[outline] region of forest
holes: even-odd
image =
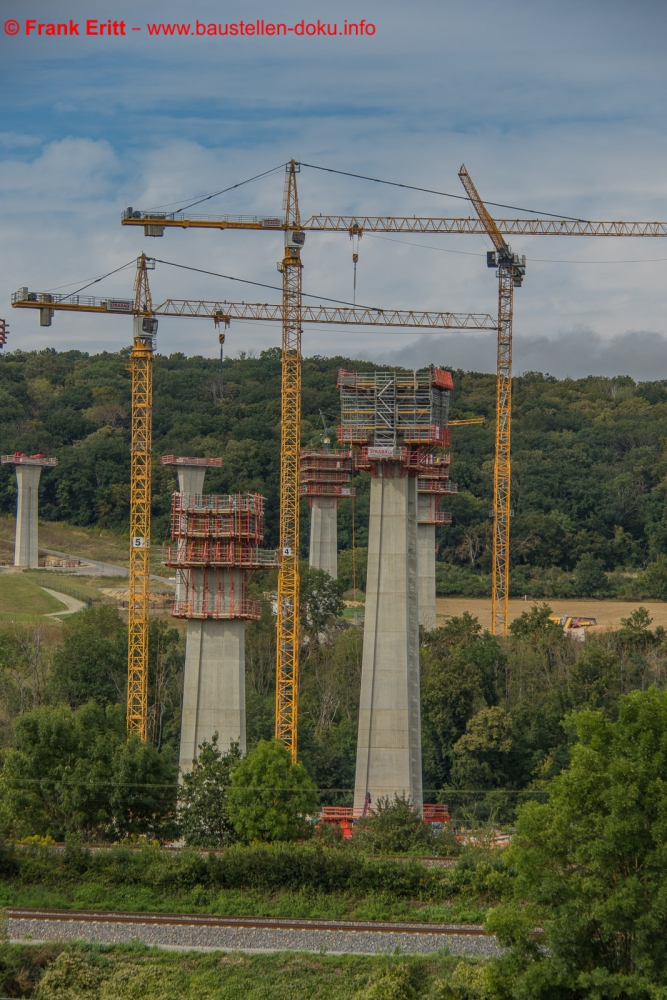
[[[539,373],[527,373],[513,379],[512,594],[541,598],[599,595],[662,599],[667,596],[667,524],[663,516],[667,465],[667,381],[636,383],[627,376],[559,380]],[[126,531],[129,513],[129,433],[130,380],[126,369],[128,350],[95,355],[50,349],[38,352],[11,352],[0,356],[0,451],[56,455],[60,465],[41,476],[40,509],[43,520]],[[267,498],[267,545],[276,545],[279,469],[280,351],[274,347],[253,358],[242,353],[223,361],[182,355],[157,356],[155,364],[153,541],[164,541],[175,474],[158,463],[164,453],[223,456],[223,467],[208,474],[207,488],[214,492],[257,490]],[[451,418],[485,417],[484,425],[454,428],[451,475],[460,492],[446,501],[453,514],[452,525],[438,527],[437,591],[442,595],[488,596],[490,592],[491,524],[495,383],[492,375],[454,370]],[[341,357],[310,357],[303,364],[303,445],[317,445],[321,439],[320,409],[335,426],[339,407],[335,373],[342,365],[367,371],[372,364]],[[356,476],[355,533],[362,588],[369,496],[367,474]],[[352,509],[350,501],[342,501],[339,517],[341,576],[351,586]],[[14,511],[16,481],[9,466],[0,468],[0,511]],[[303,502],[302,551],[307,552],[308,506]]]

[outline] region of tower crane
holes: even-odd
[[[667,237],[667,221],[628,222],[575,219],[493,219],[479,196],[466,168],[462,165],[459,175],[478,218],[414,216],[377,216],[313,215],[301,223],[301,232],[346,232],[352,237],[360,238],[365,233],[452,233],[490,236],[495,248],[487,257],[487,266],[497,268],[499,285],[498,304],[498,378],[496,394],[496,432],[494,474],[494,539],[492,617],[492,631],[497,634],[507,634],[508,623],[510,511],[510,474],[512,323],[514,287],[520,287],[525,271],[525,258],[513,254],[503,236],[580,236]],[[122,225],[143,226],[146,236],[163,236],[165,228],[287,230],[291,224],[287,216],[188,216],[176,213],[143,212],[128,208],[122,219]],[[287,171],[297,171],[299,165],[291,161]]]
[[[485,208],[466,170],[462,167],[460,176],[477,214],[477,218],[447,217],[420,217],[345,215],[312,215],[300,224],[301,232],[345,232],[352,237],[361,237],[364,231],[372,233],[473,234],[491,236],[495,249],[487,260],[488,265],[498,269],[499,287],[499,324],[497,408],[502,410],[502,420],[497,422],[494,474],[494,502],[493,629],[496,634],[507,634],[508,624],[507,603],[509,564],[507,556],[509,551],[510,478],[511,354],[513,289],[523,278],[524,258],[513,255],[503,236],[564,236],[658,238],[667,236],[667,221],[611,221],[547,218],[513,219],[493,219]],[[291,223],[287,217],[271,216],[185,216],[180,213],[143,212],[128,208],[122,218],[122,225],[143,226],[146,236],[163,236],[166,228],[244,229],[261,231],[287,230]],[[299,166],[292,161],[286,169],[296,171]]]
[[[525,258],[513,253],[484,205],[464,165],[461,166],[459,176],[468,196],[496,249],[487,253],[487,267],[497,267],[499,283],[498,312],[496,410],[493,498],[492,615],[492,632],[506,634],[508,625],[510,514],[511,471],[510,458],[511,424],[513,296],[515,287],[521,286],[525,272]]]
[[[289,750],[293,759],[297,760],[298,724],[297,714],[299,651],[298,631],[299,615],[299,468],[301,389],[302,265],[300,253],[306,239],[300,217],[296,177],[300,165],[292,159],[286,166],[282,217],[262,220],[240,219],[232,228],[285,230],[284,253],[278,268],[282,275],[282,362],[281,407],[280,556],[277,602],[276,691],[275,735]],[[164,229],[158,216],[145,229],[145,235],[162,236]],[[140,214],[128,208],[123,220],[133,222]]]
[[[152,369],[154,340],[159,316],[212,319],[218,325],[228,326],[232,320],[269,320],[283,323],[283,355],[287,350],[289,365],[284,365],[282,392],[283,405],[282,454],[296,455],[298,464],[300,410],[301,319],[313,323],[437,329],[495,330],[495,321],[489,314],[311,306],[303,308],[300,304],[300,271],[289,275],[289,287],[281,305],[178,299],[171,298],[153,305],[147,274],[156,262],[144,254],[138,259],[134,298],[102,298],[31,293],[26,286],[12,296],[12,307],[40,310],[41,325],[48,325],[57,311],[134,315],[134,341],[129,366],[132,373],[132,445],[131,490],[130,606],[128,672],[128,730],[147,738],[148,706],[147,702],[149,565],[151,460]],[[284,549],[295,550],[298,539],[298,465],[295,472],[281,457],[282,474],[289,484],[296,482],[296,499],[281,522],[281,562],[291,564],[293,574],[283,583],[283,626],[286,636],[298,639],[298,557],[290,559]],[[297,676],[285,671],[278,707],[282,721],[281,738],[296,754]],[[293,248],[287,243],[285,257],[295,271]],[[290,240],[298,248],[298,230],[295,226]],[[298,648],[283,650],[283,656],[298,655]],[[294,585],[297,589],[296,612],[293,601]],[[291,424],[285,420],[286,400]]]
[[[278,579],[275,737],[282,741],[296,762],[298,743],[299,593],[299,529],[300,513],[299,470],[301,403],[302,266],[300,252],[306,238],[301,227],[296,179],[297,165],[291,160],[286,176],[283,207],[286,222],[284,255],[280,269],[283,276],[281,423],[280,537],[279,546],[281,560]]]
[[[66,298],[44,293],[34,294],[24,287],[12,296],[12,307],[39,308],[41,326],[50,326],[55,311],[94,311],[115,314],[121,312],[133,314],[133,343],[128,366],[131,376],[132,393],[131,416],[130,535],[128,622],[128,666],[127,727],[128,735],[136,734],[145,742],[148,735],[148,663],[149,617],[152,420],[152,407],[154,343],[158,322],[154,315],[148,273],[156,264],[143,253],[138,259],[133,298],[104,300],[104,307],[91,308],[77,296]]]

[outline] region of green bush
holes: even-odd
[[[179,830],[188,846],[203,847],[220,847],[234,840],[234,831],[229,819],[227,795],[233,771],[242,758],[238,742],[231,743],[229,751],[223,753],[218,746],[218,734],[214,733],[211,742],[204,741],[199,747],[199,755],[193,761],[192,769],[184,774],[179,792]]]
[[[417,1000],[417,992],[415,988],[413,970],[404,963],[402,963],[388,970],[383,974],[375,978],[363,989],[356,994],[356,1000]]]
[[[245,841],[286,841],[311,835],[313,827],[308,818],[318,813],[317,788],[302,764],[293,762],[290,753],[278,740],[266,741],[262,740],[234,769],[229,794],[229,817],[238,837]]]
[[[356,898],[384,894],[395,899],[441,901],[455,897],[497,899],[502,888],[511,877],[502,859],[467,851],[455,867],[450,868],[426,867],[419,859],[408,856],[400,861],[371,857],[347,846],[326,849],[315,840],[304,844],[276,843],[272,844],[234,845],[219,853],[206,856],[186,850],[174,854],[149,844],[137,849],[122,846],[93,852],[70,845],[64,853],[54,848],[18,847],[11,854],[15,867],[4,883],[18,887],[38,886],[41,891],[56,890],[69,894],[78,886],[89,886],[111,895],[124,888],[130,893],[144,888],[161,895],[171,897],[201,889],[207,891],[233,890],[271,893],[282,891],[317,894],[347,893]]]
[[[11,837],[49,836],[58,841],[72,834],[95,840],[108,836],[151,835],[168,834],[173,828],[177,768],[170,746],[160,751],[136,737],[127,740],[124,709],[122,705],[104,706],[90,702],[74,710],[65,705],[39,707],[21,715],[14,724],[14,745],[5,752],[0,779],[0,830]]]
[[[491,591],[491,576],[483,575],[461,567],[454,564],[436,561],[436,593],[440,596],[460,595],[470,597],[490,597]]]
[[[393,802],[387,797],[380,798],[373,813],[357,822],[353,839],[353,845],[362,850],[375,854],[399,854],[410,852],[432,855],[447,855],[458,852],[458,842],[448,829],[442,832],[434,831],[430,823],[423,822],[420,812],[416,810],[405,796],[396,795]]]
[[[595,558],[592,554],[586,554],[578,561],[574,573],[574,579],[577,595],[584,597],[596,596],[607,591],[607,580],[604,570],[603,560]]]

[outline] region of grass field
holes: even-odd
[[[431,956],[346,956],[284,952],[271,954],[168,952],[136,945],[104,947],[79,944],[26,946],[0,945],[0,988],[6,996],[38,996],[44,1000],[75,998],[92,1000],[212,1000],[353,1000],[382,978],[376,997],[450,997],[454,1000],[483,995],[466,991],[464,968],[479,967],[479,963],[442,954]],[[34,990],[41,978],[39,993]]]
[[[12,621],[17,622],[26,622],[38,619],[44,620],[43,616],[50,613],[67,610],[66,606],[48,594],[39,586],[21,573],[0,573],[0,622]]]
[[[534,603],[538,604],[547,603],[556,615],[592,616],[597,618],[598,626],[590,630],[589,634],[606,629],[617,629],[621,627],[621,618],[627,617],[640,606],[645,607],[653,619],[653,628],[659,625],[667,628],[667,602],[649,602],[645,601],[625,602],[573,598],[566,600],[529,601],[517,600],[509,600],[509,616],[510,622],[532,607]],[[478,618],[483,628],[491,629],[491,600],[484,599],[448,597],[435,600],[439,626],[445,624],[448,617],[462,615],[465,611]]]
[[[199,886],[190,891],[171,893],[148,886],[110,887],[104,883],[86,882],[68,889],[44,887],[39,885],[23,886],[0,882],[0,907],[20,907],[74,910],[94,910],[114,912],[147,912],[211,914],[219,916],[240,916],[312,919],[387,921],[410,921],[473,924],[483,922],[490,905],[488,901],[472,898],[459,899],[438,903],[393,898],[389,893],[373,893],[363,896],[341,893],[278,890],[273,892],[248,889],[209,889]]]

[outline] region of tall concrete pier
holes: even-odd
[[[404,474],[399,464],[386,462],[376,469],[371,484],[371,493],[364,635],[354,807],[361,810],[368,792],[374,805],[381,796],[406,795],[417,808],[422,807],[422,792],[417,557],[417,501],[416,478]]]
[[[56,467],[59,461],[55,458],[46,458],[41,455],[27,456],[20,453],[4,455],[1,460],[2,464],[10,464],[15,465],[18,490],[16,524],[14,566],[38,568],[38,490],[42,467]]]
[[[172,608],[172,615],[187,619],[186,653],[179,767],[184,771],[190,770],[200,744],[218,732],[218,745],[225,752],[232,741],[238,741],[244,753],[246,746],[244,626],[246,620],[258,619],[261,614],[260,604],[247,599],[247,570],[276,566],[276,554],[258,548],[263,538],[264,499],[257,494],[211,495],[180,492],[172,495],[172,547],[168,550],[167,565],[174,567],[183,582]]]
[[[447,422],[448,391],[453,387],[450,373],[433,367],[419,371],[339,372],[338,384],[341,391],[342,420],[338,432],[339,439],[358,446],[355,464],[371,473],[371,489],[364,639],[354,800],[354,810],[359,815],[368,799],[372,809],[383,796],[405,795],[420,811],[423,804],[421,754],[419,654],[418,521],[417,477],[433,464],[434,448],[449,445]]]
[[[354,489],[349,486],[352,474],[352,455],[350,451],[333,451],[326,448],[322,450],[302,450],[300,454],[300,495],[308,497],[311,509],[309,564],[312,568],[324,570],[334,579],[338,577],[337,566],[338,547],[337,540],[337,510],[340,499],[354,497]]]

